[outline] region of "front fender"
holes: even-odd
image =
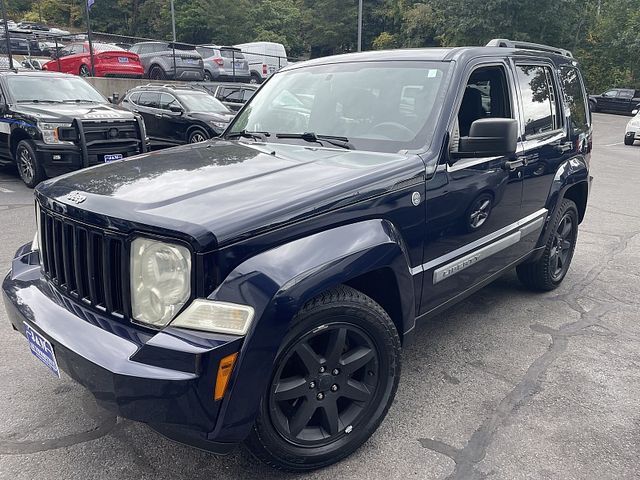
[[[250,305],[255,308],[255,319],[242,347],[237,365],[232,376],[228,394],[223,401],[215,430],[209,435],[210,439],[222,442],[238,442],[246,438],[257,414],[261,398],[269,382],[275,358],[293,317],[306,302],[323,291],[369,272],[383,268],[390,270],[393,274],[402,298],[402,317],[399,334],[411,329],[415,318],[415,307],[413,282],[409,267],[407,251],[396,228],[386,220],[375,219],[339,227],[296,240],[257,255],[239,265],[211,295],[210,299]]]

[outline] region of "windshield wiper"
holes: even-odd
[[[226,135],[226,139],[232,139],[241,137],[257,139],[257,140],[264,141],[271,135],[269,132],[253,131],[248,131],[243,129],[242,131],[232,132]]]
[[[17,103],[61,103],[60,101],[54,100],[33,99],[32,99],[20,99],[22,100],[17,100],[16,104]]]
[[[67,99],[62,102],[64,103],[97,103],[93,100],[85,99]]]
[[[352,150],[356,148],[349,142],[348,137],[325,135],[318,135],[312,132],[306,132],[301,134],[287,133],[280,133],[276,134],[276,138],[288,139],[301,139],[308,142],[317,143],[324,146],[324,142],[339,147]]]

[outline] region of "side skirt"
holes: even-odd
[[[520,264],[524,262],[531,257],[537,255],[545,247],[539,247],[513,262],[497,272],[469,288],[429,311],[417,317],[416,318],[416,322],[426,320],[431,318],[461,301],[483,288]]]

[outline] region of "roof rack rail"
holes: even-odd
[[[557,54],[571,58],[573,58],[572,52],[568,50],[542,44],[504,39],[492,39],[485,45],[488,47],[492,47],[515,48],[539,51],[543,51]]]

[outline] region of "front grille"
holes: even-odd
[[[115,145],[123,143],[135,144],[140,138],[137,122],[133,121],[121,122],[85,122],[83,124],[84,135],[87,146],[90,150],[93,146]]]
[[[127,269],[124,240],[117,235],[71,221],[40,208],[41,243],[40,247],[41,261],[45,276],[63,292],[108,313],[123,317],[128,314],[127,284]]]

